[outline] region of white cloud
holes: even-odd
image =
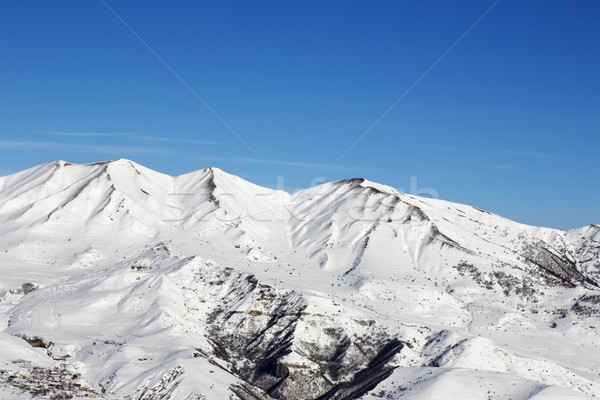
[[[39,132],[44,135],[55,136],[78,137],[121,137],[128,140],[144,142],[180,143],[211,145],[221,145],[225,143],[220,142],[178,138],[179,137],[159,136],[141,135],[136,133],[126,132],[70,132],[46,130]]]
[[[56,136],[60,136],[83,137],[105,137],[126,136],[130,136],[134,135],[133,133],[119,132],[68,132],[48,130],[44,130],[44,131],[39,132],[45,135]]]
[[[6,150],[27,151],[45,151],[43,150],[70,152],[75,153],[110,154],[115,155],[170,155],[174,152],[163,148],[158,149],[150,147],[136,146],[107,145],[97,144],[74,144],[54,142],[26,141],[0,141],[0,151]]]
[[[199,144],[204,145],[222,145],[225,144],[221,142],[207,141],[191,139],[185,139],[170,137],[146,136],[140,135],[136,135],[128,138],[128,139],[135,140],[150,142],[175,143]]]
[[[512,155],[517,156],[529,158],[544,158],[548,159],[561,160],[562,158],[558,156],[550,154],[538,152],[522,150],[506,149],[485,148],[462,146],[443,146],[438,148],[443,150],[463,152],[488,153],[492,153]]]
[[[295,167],[308,168],[333,169],[348,171],[357,170],[365,171],[366,170],[372,170],[375,168],[369,167],[365,167],[353,165],[331,164],[316,163],[300,161],[280,160],[259,158],[229,157],[199,156],[194,158],[212,161],[218,161],[238,163],[264,164],[269,165],[278,165]]]

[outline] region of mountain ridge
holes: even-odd
[[[457,388],[457,399],[472,389],[475,398],[552,398],[555,394],[585,398],[600,395],[596,371],[600,364],[596,325],[600,327],[600,226],[590,225],[567,231],[524,225],[470,206],[401,193],[392,188],[360,178],[332,182],[291,193],[261,187],[212,167],[172,177],[124,159],[80,165],[55,160],[0,179],[0,341],[15,348],[0,357],[0,391],[4,398],[25,398],[58,376],[75,383],[46,390],[54,396],[91,394],[108,399],[278,399],[282,400],[448,398],[449,388]],[[473,389],[471,380],[486,390]]]
[[[103,172],[107,172],[109,167],[131,168],[137,173],[141,175],[140,169],[147,173],[165,178],[170,178],[174,180],[185,177],[194,177],[200,174],[216,176],[222,178],[236,181],[251,185],[266,191],[280,192],[285,193],[289,196],[306,191],[312,188],[301,189],[293,193],[286,192],[283,190],[258,186],[235,175],[230,174],[217,167],[208,167],[177,175],[168,175],[148,168],[131,160],[123,158],[116,159],[82,164],[77,164],[62,160],[56,160],[42,164],[8,175],[0,177],[0,190],[3,190],[7,183],[14,179],[21,180],[23,175],[27,175],[34,171],[45,168],[52,170],[52,166],[57,169],[70,166],[78,168],[103,167]],[[445,202],[451,204],[467,205],[439,199],[432,199],[399,192],[393,187],[370,181],[364,178],[357,177],[324,183],[314,186],[317,187],[341,184],[353,184],[385,193],[401,196],[405,196],[438,202]],[[498,217],[504,218],[518,224],[525,226],[565,232],[577,230],[587,227],[598,227],[598,224],[590,224],[567,230],[543,227],[517,222],[480,208],[468,205],[469,206],[483,213],[492,214]]]

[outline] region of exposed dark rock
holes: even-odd
[[[316,400],[327,400],[331,399],[340,400],[350,400],[357,399],[372,390],[382,381],[388,378],[392,373],[394,368],[386,365],[392,358],[401,351],[404,345],[401,341],[394,339],[385,344],[369,362],[366,366],[358,371],[351,380],[340,383],[336,385],[326,393],[316,398]]]
[[[84,384],[79,374],[70,372],[63,368],[57,368],[49,369],[37,367],[32,367],[25,362],[17,361],[14,362],[23,366],[28,367],[26,372],[16,373],[10,373],[4,370],[0,370],[0,384],[4,384],[9,385],[22,391],[37,396],[44,396],[50,399],[69,399],[77,396],[78,398],[91,397],[97,397],[98,393]]]
[[[585,317],[600,316],[600,295],[587,294],[579,298],[575,304],[570,308],[577,315],[581,317]]]
[[[235,400],[273,400],[274,398],[270,396],[266,393],[262,391],[247,384],[241,384],[239,385],[231,385],[229,389],[236,397]]]
[[[419,208],[418,207],[413,205],[409,205],[408,209],[401,223],[406,223],[415,222],[419,223],[422,222],[426,222],[430,221],[429,217]]]
[[[25,295],[38,289],[38,287],[32,283],[24,283],[23,285],[22,283],[22,288],[23,292]]]
[[[576,263],[565,256],[557,254],[557,252],[552,250],[541,244],[527,246],[523,256],[529,263],[539,267],[539,271],[546,280],[548,284],[559,286],[573,287],[578,286],[592,287],[599,288],[598,284],[590,278],[585,276],[577,270]]]
[[[454,267],[462,276],[469,277],[486,289],[491,290],[495,288],[500,289],[505,296],[516,295],[533,300],[538,293],[533,282],[530,278],[515,276],[501,270],[498,270],[487,273],[482,273],[472,264],[465,262],[461,262]]]
[[[53,341],[45,341],[43,338],[35,336],[33,337],[28,337],[24,335],[15,335],[17,336],[24,340],[30,345],[33,347],[38,348],[42,348],[47,349],[53,345]]]
[[[391,374],[393,368],[389,362],[404,346],[402,342],[387,335],[384,330],[371,323],[358,324],[370,334],[357,336],[338,324],[322,325],[322,316],[305,313],[306,305],[304,299],[293,291],[281,290],[262,284],[252,275],[237,273],[230,269],[221,268],[218,273],[204,278],[208,288],[214,287],[215,292],[226,293],[221,300],[222,306],[212,312],[208,320],[207,337],[212,345],[212,350],[208,353],[197,350],[198,355],[206,358],[243,380],[247,384],[231,386],[231,391],[239,400],[263,399],[267,398],[287,400],[354,399],[366,393]],[[305,318],[311,329],[319,330],[318,336],[329,344],[295,341],[294,335],[301,318]],[[286,363],[283,358],[293,351],[305,359],[307,363],[295,364]],[[247,304],[248,308],[244,312],[235,308],[239,304]]]

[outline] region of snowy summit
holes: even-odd
[[[569,232],[524,225],[470,206],[400,193],[390,187],[359,178],[327,183],[291,194],[261,187],[212,167],[173,177],[122,159],[82,165],[55,160],[0,179],[0,349],[0,399],[27,399],[42,395],[53,398],[244,400],[457,399],[581,399],[600,396],[600,227],[592,224]]]

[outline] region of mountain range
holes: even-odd
[[[390,187],[359,178],[327,183],[293,193],[263,188],[213,167],[173,177],[121,159],[81,165],[55,160],[0,179],[0,397],[4,399],[54,398],[242,400],[461,399],[582,399],[600,396],[600,226],[591,225],[568,231],[524,225],[471,206],[401,193]]]

